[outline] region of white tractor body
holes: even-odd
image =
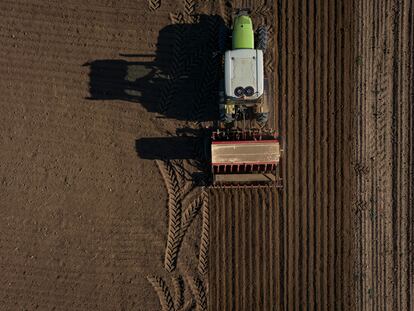
[[[229,50],[225,52],[224,64],[225,84],[225,93],[227,98],[231,100],[255,100],[259,98],[263,95],[264,87],[263,51],[256,49],[238,49],[234,50]],[[245,94],[241,96],[236,96],[237,88],[247,89],[245,88],[252,87],[254,91],[250,97]]]

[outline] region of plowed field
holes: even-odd
[[[233,305],[239,305],[240,310],[275,310],[287,308],[298,309],[305,306],[312,309],[336,308],[341,309],[349,308],[351,300],[351,234],[350,168],[351,146],[347,141],[351,128],[351,91],[348,82],[350,78],[351,47],[344,43],[350,41],[349,7],[341,2],[309,2],[281,1],[274,11],[275,39],[275,90],[280,131],[284,148],[283,161],[281,166],[285,189],[272,200],[274,206],[263,206],[257,191],[244,200],[253,199],[248,208],[250,214],[238,220],[248,228],[243,230],[258,235],[252,239],[240,237],[243,247],[247,249],[247,255],[242,254],[235,257],[234,269],[247,269],[259,278],[241,283],[252,290],[250,296],[241,290],[234,289],[234,282],[227,281],[235,276],[229,267],[229,275],[223,276],[224,267],[218,266],[222,278],[215,278],[214,271],[210,277],[210,283],[222,281],[221,300],[216,298],[212,292],[210,297],[218,303],[217,307],[211,306],[213,310],[234,310]],[[263,209],[278,216],[271,219],[276,227],[266,230],[265,223],[255,224]],[[234,209],[235,215],[243,203],[234,206],[223,199],[210,210]],[[267,234],[276,236],[277,243],[273,242],[270,251],[260,246]],[[263,274],[277,284],[270,289],[263,289],[267,281],[261,280]],[[232,228],[237,231],[240,225],[234,225],[237,219],[221,225],[225,228]],[[240,248],[225,239],[220,241],[230,250]],[[273,269],[274,275],[262,271],[265,266]],[[217,259],[213,253],[212,263]],[[220,218],[227,218],[227,213]],[[243,193],[232,195],[238,197]]]
[[[414,9],[410,0],[302,0],[205,0],[94,0],[90,1],[2,0],[0,4],[0,181],[0,310],[265,310],[413,310],[413,252],[414,230],[413,205],[413,117]],[[202,142],[204,130],[217,116],[221,60],[218,56],[217,34],[221,24],[230,24],[234,8],[251,8],[254,25],[267,25],[270,36],[265,59],[266,74],[273,82],[274,119],[283,148],[280,170],[284,188],[221,189],[205,187],[207,164],[204,160]]]
[[[280,251],[280,222],[281,216],[278,195],[275,190],[264,189],[244,190],[233,190],[213,190],[210,195],[210,203],[212,207],[210,211],[210,237],[212,242],[210,252],[210,310],[270,310],[275,308],[275,302],[280,301],[279,290],[281,273],[279,269]]]
[[[410,310],[414,309],[413,250],[414,225],[413,212],[413,91],[413,1],[368,1],[364,3],[356,3],[355,8],[365,19],[357,18],[355,25],[356,38],[355,51],[356,58],[354,92],[353,100],[355,104],[354,115],[354,184],[354,223],[353,238],[355,242],[354,274],[355,286],[354,290],[357,310]],[[369,19],[371,23],[364,22]]]

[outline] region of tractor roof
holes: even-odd
[[[235,100],[241,99],[236,93],[236,88],[242,88],[253,87],[253,94],[245,99],[253,100],[257,99],[263,95],[264,89],[263,53],[261,50],[247,49],[234,50],[226,51],[225,56],[225,92],[226,96]]]

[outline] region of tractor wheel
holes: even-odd
[[[265,51],[267,47],[268,37],[268,32],[266,27],[264,26],[259,26],[259,27],[256,32],[256,43],[257,41],[256,48],[264,51]]]
[[[257,113],[256,116],[256,120],[260,127],[264,127],[266,124],[268,120],[268,117],[269,113],[265,112],[261,112],[263,113]]]
[[[224,54],[225,52],[226,51],[230,49],[229,43],[230,41],[230,29],[225,25],[221,25],[219,28],[218,39],[218,43],[219,51]]]

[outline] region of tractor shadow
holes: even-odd
[[[154,55],[137,54],[120,54],[120,59],[99,59],[83,64],[89,67],[89,100],[119,100],[137,103],[143,106],[147,111],[159,114],[163,117],[179,120],[202,122],[217,119],[218,113],[218,81],[221,75],[221,59],[218,52],[217,35],[220,25],[225,23],[220,16],[213,15],[198,15],[197,22],[190,24],[174,24],[164,27],[159,33],[156,46],[156,51]]]
[[[184,161],[190,164],[191,168],[191,172],[188,172],[192,179],[195,185],[204,185],[209,176],[210,146],[209,141],[207,138],[211,136],[211,130],[202,128],[196,129],[187,127],[185,128],[176,129],[176,136],[162,137],[149,137],[137,139],[135,142],[135,149],[138,157],[142,159],[170,161],[174,162],[179,161]]]

